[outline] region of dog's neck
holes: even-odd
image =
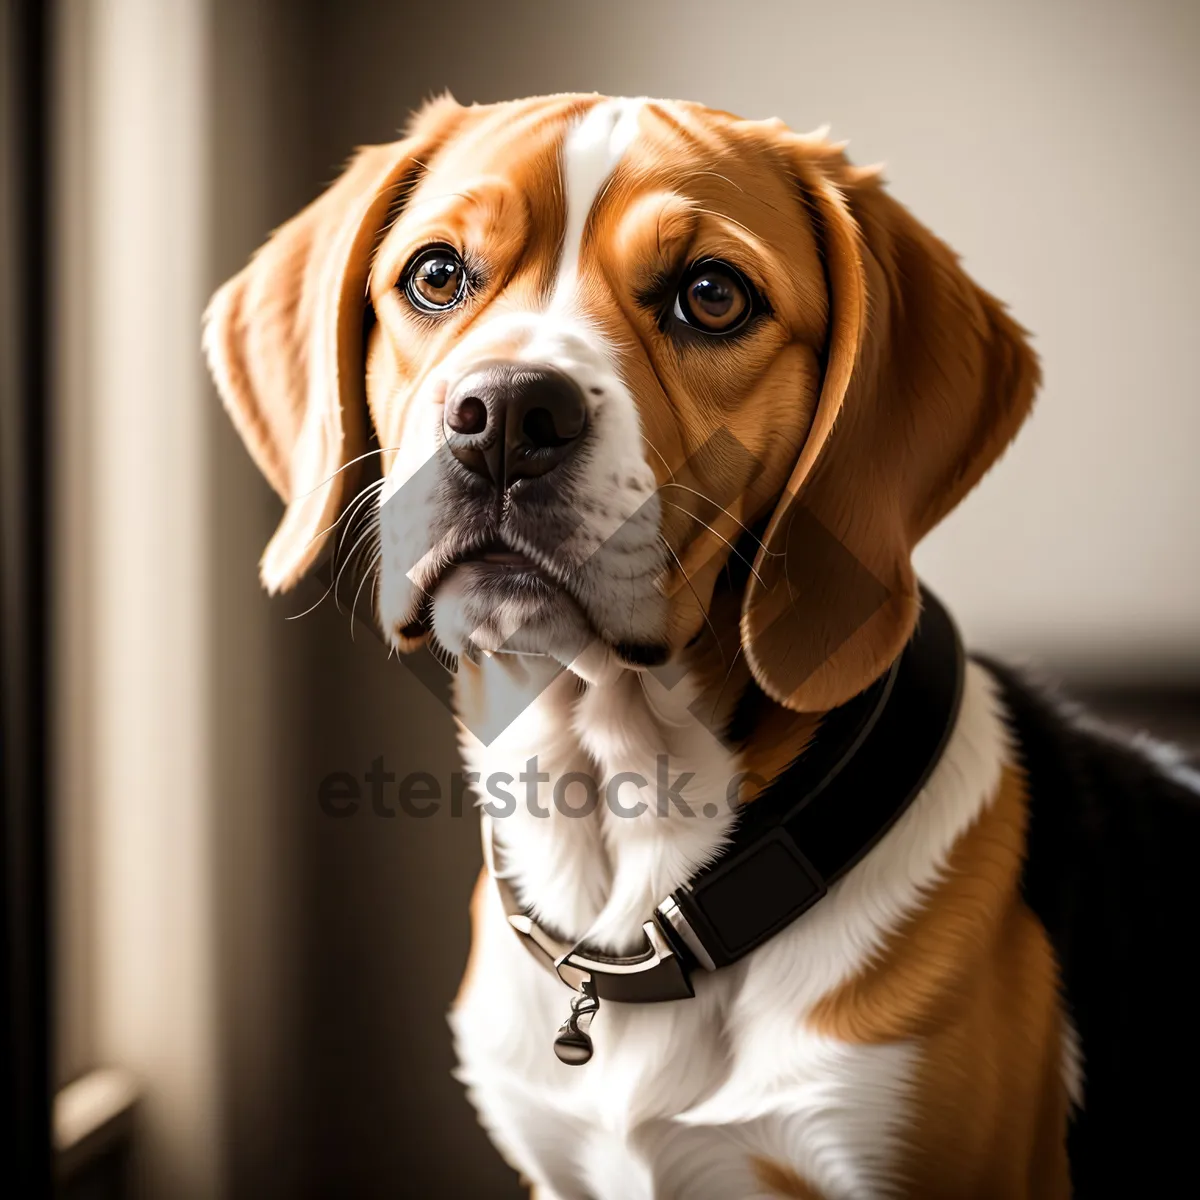
[[[493,825],[505,870],[522,904],[544,925],[566,939],[584,940],[608,952],[625,953],[641,945],[641,928],[657,903],[720,853],[740,803],[746,803],[802,751],[820,720],[817,715],[792,713],[768,700],[754,685],[743,658],[708,641],[707,649],[689,653],[674,672],[643,672],[618,667],[606,656],[561,672],[486,746],[471,730],[485,726],[484,711],[508,695],[525,669],[520,659],[501,655],[461,665],[457,694],[462,752],[482,803],[497,817]]]

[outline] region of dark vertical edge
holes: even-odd
[[[0,780],[3,820],[0,830],[0,953],[3,963],[3,1122],[3,1192],[18,1197],[47,1196],[52,1189],[47,850],[49,767],[47,759],[48,675],[47,615],[48,589],[46,424],[48,411],[47,300],[49,165],[49,57],[52,14],[49,0],[6,0],[3,74],[7,77],[2,137],[9,169],[4,172],[4,254],[9,294],[0,310],[5,325],[0,342],[6,359],[0,428],[0,618],[0,690]]]

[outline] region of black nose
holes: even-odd
[[[518,479],[543,476],[557,467],[568,457],[586,426],[587,410],[582,390],[568,376],[552,368],[512,363],[492,363],[470,372],[453,386],[446,397],[443,422],[447,445],[454,456],[470,470],[489,477],[502,491]]]

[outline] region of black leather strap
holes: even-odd
[[[812,744],[744,811],[722,856],[665,899],[644,926],[648,941],[643,953],[622,958],[559,942],[521,910],[511,889],[495,869],[491,832],[485,829],[485,851],[511,924],[536,956],[577,991],[586,983],[599,999],[643,1003],[681,999],[695,994],[690,977],[696,968],[715,970],[739,960],[802,915],[875,846],[919,793],[937,763],[954,726],[961,700],[965,658],[958,632],[945,607],[922,586],[922,612],[914,636],[887,673],[857,697],[825,717]]]
[[[922,614],[915,634],[888,674],[825,720],[813,746],[750,805],[721,858],[671,895],[715,968],[734,963],[799,917],[873,848],[918,794],[941,755],[959,710],[965,659],[956,627],[936,596],[922,588]]]

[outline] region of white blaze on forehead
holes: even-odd
[[[647,102],[643,99],[612,99],[598,103],[578,120],[568,132],[563,146],[562,170],[566,209],[566,218],[562,255],[551,305],[553,309],[572,308],[583,234],[588,217],[609,178],[637,135],[640,112]]]

